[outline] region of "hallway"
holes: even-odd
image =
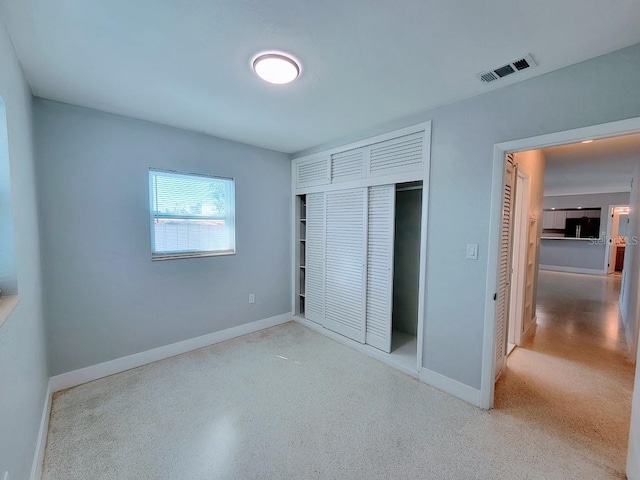
[[[537,301],[537,331],[531,340],[509,356],[506,370],[496,384],[495,401],[495,412],[517,418],[536,430],[544,430],[566,441],[584,453],[585,461],[603,466],[611,471],[613,478],[624,478],[633,384],[635,367],[629,359],[624,331],[619,318],[618,300],[621,276],[604,277],[544,271],[540,271]]]

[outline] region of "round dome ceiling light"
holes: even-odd
[[[264,53],[254,58],[252,66],[254,71],[259,77],[268,82],[274,84],[287,84],[297,79],[300,74],[300,65],[293,58],[281,53]]]

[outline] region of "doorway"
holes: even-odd
[[[500,240],[506,238],[503,229],[505,224],[503,199],[506,174],[504,164],[506,153],[578,142],[588,143],[591,138],[603,138],[640,132],[640,119],[630,120],[527,139],[496,145],[494,153],[494,180],[492,190],[492,206],[487,295],[490,300],[486,303],[483,362],[483,371],[481,387],[481,403],[484,408],[493,408],[496,372],[500,358],[496,347],[500,348],[499,323],[502,308],[510,312],[517,309],[517,300],[510,304],[510,298],[501,304],[495,301],[500,295],[499,291],[500,285],[499,279],[505,263],[500,261],[504,246]],[[550,230],[574,231],[574,238],[566,240],[590,242],[596,247],[602,238],[580,238],[581,230],[589,232],[594,223],[587,215],[581,214],[569,215],[565,212],[565,217],[587,218],[585,221],[571,220],[571,229],[552,226]],[[509,262],[513,263],[514,272],[517,271],[518,246],[515,242],[520,235],[516,233],[519,222],[515,221],[515,208],[512,223],[513,232],[509,246]],[[599,263],[600,278],[583,276],[589,281],[606,281],[607,268],[602,269],[603,264]],[[542,397],[537,397],[530,382],[527,401],[542,403]],[[516,285],[510,284],[506,297],[513,297],[513,291],[517,292]],[[630,293],[635,299],[633,303],[637,305],[638,289],[636,284]],[[611,328],[617,327],[617,305],[610,310],[616,316]],[[632,255],[637,263],[640,253],[637,249],[627,253]],[[551,290],[552,294],[563,294],[563,287]],[[600,262],[604,261],[605,245],[602,241],[602,256]],[[551,280],[558,273],[545,273]],[[556,298],[557,303],[561,306],[564,300]],[[608,211],[605,207],[602,212],[606,218]],[[558,424],[549,424],[548,428],[555,428]],[[607,259],[613,253],[608,248]],[[633,222],[629,223],[622,219],[628,228]],[[548,370],[553,373],[553,367],[551,363]],[[566,398],[555,399],[565,403]],[[558,246],[563,244],[558,237]],[[638,338],[634,338],[634,349]],[[634,368],[630,372],[632,381]],[[506,319],[510,316],[502,312]],[[621,225],[618,221],[618,231]],[[550,399],[545,396],[545,402]],[[537,217],[542,221],[542,216]]]
[[[609,207],[607,231],[607,253],[606,257],[607,265],[607,274],[622,274],[624,266],[624,261],[627,239],[627,233],[629,221],[629,215],[630,209],[629,205],[613,205]]]

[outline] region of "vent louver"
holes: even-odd
[[[533,67],[537,65],[530,53],[525,56],[512,62],[489,71],[479,73],[475,76],[484,83],[490,83],[496,80],[529,68]]]

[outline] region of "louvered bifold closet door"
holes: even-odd
[[[363,343],[365,342],[365,292],[366,258],[367,206],[367,188],[327,192],[326,197],[325,313],[324,326],[331,330]]]
[[[496,309],[495,368],[495,376],[497,377],[504,367],[506,358],[507,337],[506,333],[509,309],[511,274],[511,255],[515,192],[516,169],[513,163],[513,157],[509,154],[506,164],[503,189],[503,205],[501,223],[499,259],[497,300]]]
[[[340,153],[334,154],[331,157],[331,182],[335,183],[364,178],[365,174],[365,148],[361,148]]]
[[[367,271],[366,316],[366,343],[390,354],[391,348],[393,283],[393,271],[395,216],[395,185],[370,187],[368,197]]]
[[[324,318],[324,302],[325,294],[324,290],[325,250],[325,204],[324,193],[315,193],[306,195],[306,259],[305,282],[305,317],[322,325]]]
[[[424,138],[425,132],[418,132],[418,133],[407,135],[376,144],[370,147],[369,176],[386,175],[409,171],[419,170],[423,168],[424,154]]]

